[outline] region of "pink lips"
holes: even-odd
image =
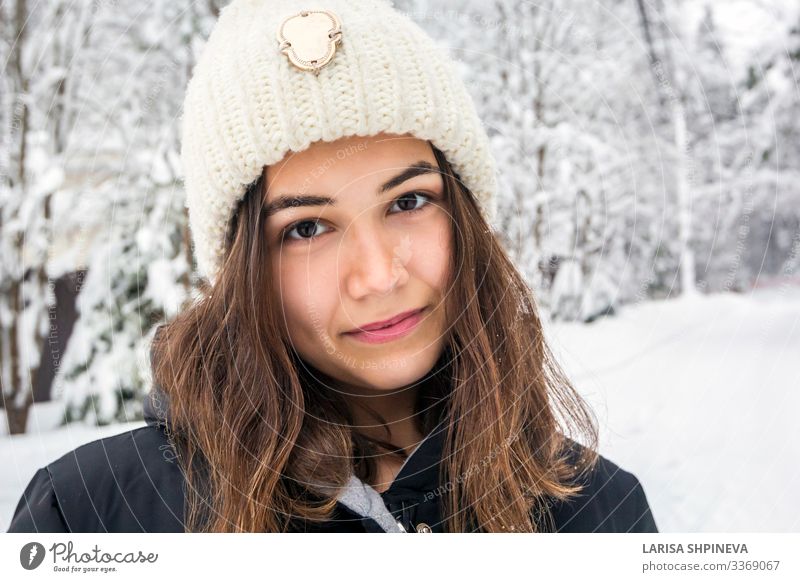
[[[358,330],[346,333],[345,335],[362,342],[373,344],[389,342],[400,338],[411,332],[420,323],[427,308],[420,309],[402,314],[388,321],[394,321],[394,323],[385,327],[378,327],[382,324],[371,324],[362,328],[363,332]]]

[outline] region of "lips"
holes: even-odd
[[[357,333],[367,331],[372,331],[381,329],[392,326],[409,317],[423,310],[425,308],[417,308],[400,313],[386,320],[366,324],[350,330],[344,333]]]

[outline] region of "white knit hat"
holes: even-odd
[[[193,247],[199,271],[213,286],[224,257],[226,231],[233,213],[247,186],[260,176],[264,166],[279,162],[289,151],[300,152],[318,140],[331,141],[350,136],[369,136],[381,133],[408,134],[430,142],[443,152],[457,174],[479,201],[484,219],[491,225],[495,221],[497,177],[487,135],[464,84],[444,48],[436,44],[417,24],[395,9],[389,0],[234,0],[221,10],[220,16],[195,67],[186,92],[183,109],[181,153]]]

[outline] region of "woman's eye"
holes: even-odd
[[[422,209],[429,204],[432,197],[421,192],[414,191],[403,194],[394,201],[395,204],[401,204],[401,208],[405,204],[406,208],[402,208],[404,213],[412,213]],[[412,197],[421,197],[425,201],[421,206],[415,207],[416,203],[415,199]]]
[[[322,226],[319,220],[312,220],[306,219],[294,223],[288,226],[283,232],[281,238],[281,242],[296,241],[310,241],[320,234],[315,232],[318,227]],[[393,202],[392,207],[399,204],[401,209],[399,213],[410,214],[422,210],[429,205],[433,197],[422,192],[413,191],[404,194],[397,198]],[[420,198],[424,201],[421,205],[417,205]],[[295,230],[297,234],[293,235]]]
[[[313,238],[314,230],[322,224],[317,220],[303,220],[295,223],[286,228],[283,232],[282,241],[293,240],[309,240]],[[295,230],[300,236],[290,236]]]

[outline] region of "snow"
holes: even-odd
[[[800,509],[794,496],[800,488],[800,427],[796,420],[800,397],[796,389],[800,380],[796,357],[800,350],[800,291],[775,289],[747,295],[721,294],[651,302],[624,308],[618,317],[603,319],[592,325],[560,323],[547,329],[551,343],[581,393],[590,401],[600,424],[600,452],[641,479],[661,531],[724,532],[783,532],[800,530]]]
[[[145,299],[151,299],[155,304],[163,306],[165,312],[168,317],[172,317],[178,313],[186,295],[185,289],[181,283],[181,276],[185,271],[185,263],[182,257],[177,257],[170,260],[162,258],[154,260],[147,266],[148,278],[148,285],[145,292]]]
[[[800,488],[800,427],[794,416],[800,408],[800,394],[795,390],[800,380],[795,356],[800,352],[800,290],[777,287],[748,295],[720,294],[643,303],[625,308],[616,317],[599,319],[595,324],[549,323],[545,334],[582,395],[591,403],[600,425],[600,452],[641,479],[658,525],[662,532],[777,532],[800,531],[800,508],[793,497]],[[30,434],[0,438],[0,462],[5,469],[0,478],[0,528],[6,529],[23,489],[35,470],[85,442],[144,425],[139,422],[93,428],[81,423],[39,432],[29,424]]]
[[[745,70],[751,55],[763,44],[768,41],[774,42],[773,38],[776,27],[780,25],[782,18],[789,22],[797,9],[796,4],[790,0],[774,0],[764,3],[747,0],[713,0],[714,15],[719,28],[720,41],[728,46],[728,58],[733,65],[731,70]],[[699,13],[703,6],[697,3],[694,8]]]

